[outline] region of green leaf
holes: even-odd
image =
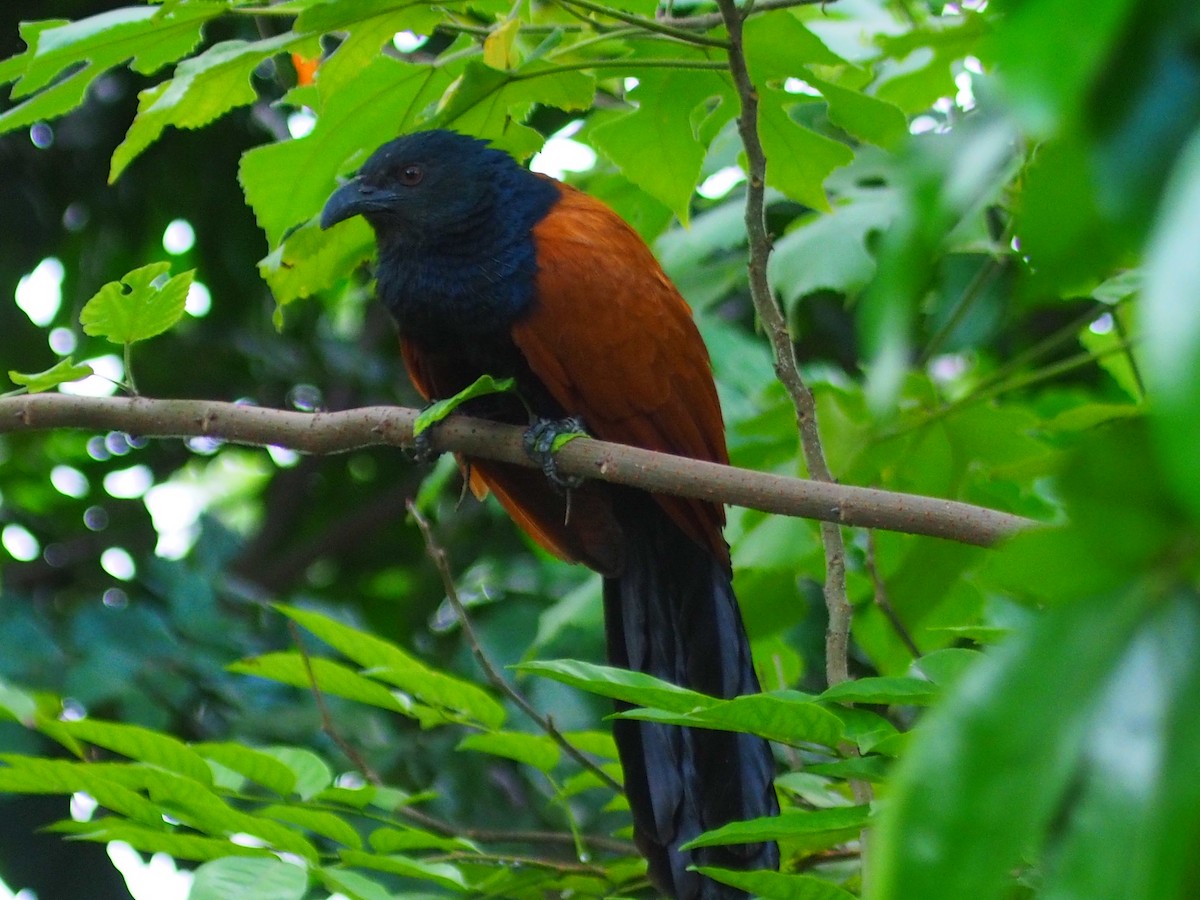
[[[539,61],[534,61],[523,66],[514,73],[515,84],[506,91],[505,99],[514,103],[527,102],[556,108],[565,111],[583,111],[589,108],[595,96],[595,79],[590,75],[577,71],[563,71]]]
[[[138,112],[124,140],[113,153],[109,178],[111,184],[143,150],[158,139],[166,126],[194,129],[205,125],[234,108],[255,102],[258,95],[250,80],[253,71],[262,61],[286,50],[303,50],[306,39],[310,42],[309,51],[319,51],[317,44],[306,35],[286,32],[275,37],[253,42],[238,40],[224,41],[206,49],[203,53],[180,63],[173,78],[139,92]]]
[[[1141,319],[1145,334],[1141,361],[1156,398],[1152,421],[1159,456],[1166,476],[1177,497],[1191,509],[1193,516],[1200,516],[1200,477],[1197,473],[1196,449],[1200,444],[1200,306],[1192,300],[1200,294],[1200,256],[1195,249],[1200,230],[1200,129],[1182,152],[1170,182],[1147,253],[1145,291]]]
[[[190,52],[200,41],[203,22],[224,12],[220,4],[179,4],[168,10],[150,6],[119,8],[73,22],[55,20],[22,24],[21,37],[30,48],[4,66],[4,81],[20,77],[12,91],[13,100],[40,92],[0,115],[0,133],[60,115],[80,105],[90,84],[104,71],[132,59],[132,69],[146,75]]]
[[[687,225],[691,200],[701,173],[706,148],[696,140],[691,120],[693,110],[713,97],[729,96],[730,89],[725,79],[715,74],[677,70],[646,70],[638,73],[639,83],[629,98],[637,103],[637,110],[594,127],[589,135],[597,150],[614,163],[629,180],[669,207],[683,224]]]
[[[777,241],[769,263],[768,275],[774,288],[789,302],[826,289],[848,294],[858,293],[869,283],[876,270],[875,258],[869,247],[872,239],[890,225],[896,213],[896,201],[893,193],[881,189],[872,196],[837,205],[827,214],[815,214],[803,221]],[[838,246],[838,254],[828,253],[829,246]]]
[[[896,677],[867,677],[843,682],[826,690],[819,698],[824,701],[893,705],[927,705],[935,700],[939,692],[937,686],[930,681],[913,677],[900,676]]]
[[[594,78],[579,71],[562,71],[537,60],[514,71],[502,71],[473,59],[465,67],[458,81],[447,91],[437,115],[429,123],[429,127],[447,127],[483,138],[519,159],[524,159],[540,149],[544,140],[538,132],[522,124],[537,104],[567,110],[582,110],[590,106],[595,90]]]
[[[989,17],[961,7],[958,16],[947,15],[926,17],[924,22],[909,30],[896,30],[885,26],[875,37],[874,43],[891,58],[879,64],[873,92],[878,98],[893,103],[910,115],[926,112],[939,98],[953,96],[957,90],[951,65],[967,56],[979,54],[980,39],[990,27]]]
[[[33,695],[11,685],[0,679],[0,709],[14,720],[28,727],[33,727],[39,708],[38,702]]]
[[[263,747],[261,752],[275,759],[288,768],[294,776],[294,792],[303,799],[309,799],[326,790],[333,783],[333,775],[327,763],[310,750],[294,747]],[[372,793],[378,790],[373,788]]]
[[[310,861],[316,861],[318,857],[315,847],[295,830],[268,819],[243,812],[200,783],[162,770],[146,768],[139,773],[152,800],[160,809],[179,821],[195,829],[220,837],[243,833],[252,835],[279,850],[292,853]]]
[[[654,243],[654,251],[667,274],[678,283],[686,279],[691,271],[701,267],[715,254],[744,247],[746,242],[744,205],[739,201],[729,199],[694,216],[688,229],[672,229],[661,235]]]
[[[30,393],[37,393],[47,391],[61,384],[80,380],[93,374],[92,368],[86,364],[74,364],[72,357],[66,357],[47,370],[32,374],[25,374],[10,370],[7,374],[14,383],[23,387]]]
[[[408,27],[418,33],[430,33],[433,27],[442,21],[440,16],[426,5],[415,0],[322,0],[319,2],[306,2],[299,4],[301,8],[295,24],[296,30],[319,33],[347,31],[355,35],[365,28],[373,30],[376,19],[387,15],[392,33],[387,36],[388,40],[397,31]]]
[[[212,773],[205,761],[196,751],[174,737],[139,726],[85,718],[80,720],[62,722],[61,726],[65,732],[75,738],[142,762],[149,763],[188,777],[206,786],[212,786]]]
[[[681,713],[651,709],[638,709],[617,713],[617,717],[696,727],[750,732],[772,740],[793,745],[811,743],[834,748],[843,737],[842,725],[838,717],[814,703],[805,695],[788,690],[763,694],[744,695],[726,701],[704,697],[705,707]]]
[[[611,731],[598,731],[566,732],[561,735],[574,746],[582,752],[614,761],[618,757],[616,744]]]
[[[845,65],[845,60],[833,51],[792,13],[757,15],[744,22],[743,40],[747,62],[753,83],[761,88],[771,82],[780,82],[790,77],[800,77],[807,64],[830,66]]]
[[[861,829],[868,824],[870,811],[868,806],[850,806],[806,811],[790,810],[777,816],[732,823],[706,832],[700,836],[682,845],[683,849],[729,844],[750,843],[772,840],[782,840],[793,836]]]
[[[354,849],[362,849],[362,841],[357,831],[340,816],[331,812],[294,805],[273,804],[257,810],[257,815],[296,825],[312,833],[325,837]]]
[[[958,647],[951,647],[925,654],[913,664],[913,668],[926,676],[940,688],[944,688],[957,681],[973,665],[985,657],[980,651]]]
[[[52,826],[52,830],[69,834],[74,838],[104,843],[119,841],[129,844],[137,851],[149,854],[163,853],[180,860],[205,861],[233,856],[274,858],[270,851],[262,848],[245,846],[226,839],[156,829],[109,817],[86,822],[63,822]]]
[[[1081,345],[1092,354],[1096,364],[1105,370],[1133,401],[1137,402],[1145,399],[1140,370],[1135,365],[1133,347],[1121,347],[1127,336],[1137,333],[1137,327],[1134,323],[1134,304],[1125,304],[1111,311],[1112,327],[1100,333],[1089,326],[1080,329],[1079,338]],[[1132,411],[1138,407],[1131,407],[1126,411]]]
[[[1059,480],[1069,526],[1045,527],[1020,534],[987,557],[988,576],[1018,598],[1039,603],[1089,600],[1156,568],[1164,552],[1188,527],[1162,482],[1162,477],[1154,463],[1154,453],[1143,422],[1135,420],[1113,423],[1098,432],[1066,460]],[[1141,474],[1135,480],[1126,477],[1131,460],[1137,462]]]
[[[1097,204],[1097,173],[1087,148],[1073,131],[1064,139],[1047,142],[1028,165],[1020,204],[1017,208],[1015,230],[1020,235],[1022,252],[1030,258],[1038,283],[1064,294],[1091,284],[1108,273],[1118,256],[1118,243],[1112,227]],[[1063,209],[1072,209],[1073,215],[1062,216]]]
[[[797,104],[795,97],[781,90],[760,89],[759,135],[767,160],[767,183],[799,202],[818,210],[829,210],[830,206],[823,185],[825,180],[835,169],[852,161],[854,153],[845,145],[805,128],[791,118],[787,110]],[[770,165],[773,158],[778,164]]]
[[[636,705],[682,713],[705,707],[717,701],[702,694],[679,687],[645,674],[619,668],[597,665],[575,660],[557,660],[553,661],[531,661],[514,666],[519,671],[540,675],[583,690]]]
[[[998,25],[984,47],[984,52],[996,58],[1004,68],[1006,89],[1010,92],[1016,112],[1035,136],[1045,138],[1073,122],[1084,104],[1096,78],[1102,74],[1111,46],[1121,38],[1122,27],[1135,3],[1130,0],[1058,0],[1052,3],[1021,3],[998,21]]]
[[[187,900],[228,900],[234,896],[242,900],[302,900],[308,889],[308,874],[304,868],[278,859],[227,857],[210,861],[197,868]]]
[[[354,809],[363,809],[372,803],[377,794],[377,788],[372,785],[367,784],[351,788],[336,786],[324,788],[314,796],[320,801]],[[332,775],[327,768],[326,773]]]
[[[376,786],[370,800],[370,805],[388,812],[393,812],[401,806],[407,806],[430,799],[436,795],[428,792],[424,794],[409,794],[396,788]]]
[[[377,870],[428,882],[459,892],[466,892],[468,885],[462,873],[457,867],[447,863],[435,863],[398,855],[381,855],[355,851],[342,851],[341,860],[348,865]]]
[[[435,424],[443,420],[464,403],[472,399],[493,394],[515,392],[515,378],[497,379],[490,375],[486,374],[479,377],[469,386],[451,397],[433,402],[421,411],[413,425],[414,436],[420,434]]]
[[[1200,838],[1200,782],[1190,776],[1200,760],[1200,654],[1197,650],[1195,612],[1198,598],[1193,590],[1182,599],[1183,615],[1191,620],[1185,622],[1188,642],[1183,659],[1173,655],[1170,671],[1165,673],[1171,681],[1172,699],[1164,715],[1161,757],[1163,764],[1157,780],[1155,795],[1147,808],[1148,814],[1136,833],[1137,854],[1128,868],[1131,883],[1141,888],[1146,898],[1195,896],[1200,887],[1200,879],[1193,864],[1193,850]],[[1125,849],[1132,843],[1124,836],[1117,836]]]
[[[155,805],[117,780],[126,766],[108,766],[3,754],[0,758],[0,792],[68,795],[79,792],[87,792],[103,807],[147,825],[162,827],[161,813]]]
[[[851,136],[886,149],[893,149],[908,136],[908,122],[904,112],[892,103],[838,85],[820,78],[806,70],[803,77],[809,83],[818,89],[827,102],[829,117],[832,122]]]
[[[400,0],[330,0],[305,6],[293,27],[295,31],[321,34],[341,31],[342,39],[333,54],[321,62],[317,87],[322,98],[331,98],[357,79],[364,69],[380,57],[382,48],[391,42],[396,33],[408,30],[418,34],[430,34],[444,21],[441,11],[423,2],[404,3]]]
[[[453,76],[449,67],[416,66],[382,56],[355,76],[353,89],[334,92],[320,111],[314,131],[302,138],[255,148],[243,155],[238,174],[247,199],[272,248],[279,246],[288,230],[316,215],[337,185],[336,176],[401,131],[411,130],[423,110],[440,96]]]
[[[318,873],[323,885],[327,890],[339,893],[353,900],[394,900],[394,895],[380,884],[355,871],[329,867],[324,867]]]
[[[484,690],[469,682],[431,668],[396,645],[318,613],[277,603],[276,608],[322,640],[364,668],[370,677],[397,687],[431,707],[449,710],[490,729],[500,728],[506,716],[503,706]]]
[[[431,711],[421,709],[419,705],[378,683],[336,662],[319,657],[306,658],[296,651],[281,651],[239,661],[228,666],[229,671],[272,680],[300,688],[311,688],[314,684],[323,693],[378,707],[427,721]]]
[[[270,754],[235,743],[200,743],[192,745],[192,749],[202,756],[242,775],[281,796],[290,795],[296,784],[296,776],[292,770]]]
[[[564,431],[556,434],[553,439],[550,449],[552,453],[558,453],[568,444],[577,439],[590,437],[587,433],[582,431]]]
[[[808,766],[806,770],[810,773],[839,779],[869,781],[875,783],[888,783],[890,775],[890,761],[883,756],[853,757],[829,763],[819,763]]]
[[[546,735],[538,735],[515,732],[494,732],[468,735],[456,747],[460,750],[473,750],[509,759],[529,765],[543,772],[550,772],[558,765],[561,755],[559,747]]]
[[[194,274],[194,269],[154,284],[170,270],[170,263],[162,262],[148,265],[129,272],[118,282],[107,282],[84,306],[79,317],[86,335],[103,337],[114,343],[127,344],[153,337],[168,330],[182,317],[187,296]]]
[[[461,838],[440,836],[417,828],[408,828],[382,827],[370,832],[369,843],[373,850],[380,853],[395,853],[399,851],[424,850],[458,851],[463,850],[477,850],[474,844]]]
[[[1083,751],[1084,763],[1072,789],[1069,812],[1055,828],[1041,896],[1049,900],[1086,897],[1090,900],[1154,900],[1161,897],[1185,897],[1194,893],[1179,882],[1187,878],[1189,851],[1200,834],[1200,818],[1194,805],[1200,793],[1190,778],[1173,782],[1165,769],[1173,763],[1179,772],[1200,762],[1195,715],[1199,708],[1194,691],[1200,679],[1200,606],[1194,593],[1182,592],[1144,626],[1107,683]],[[1172,732],[1181,723],[1191,734],[1176,744]]]
[[[892,794],[876,825],[871,900],[920,897],[924,900],[991,900],[1007,896],[1011,871],[1034,838],[1048,827],[1075,779],[1082,744],[1108,676],[1126,646],[1137,618],[1144,613],[1148,599],[1136,590],[1053,608],[967,673],[950,695],[923,722],[893,781]]]
[[[611,786],[603,781],[593,770],[582,770],[567,778],[556,795],[559,800],[566,800],[588,791],[596,789],[611,793]],[[607,763],[599,767],[614,780],[619,783],[622,777],[620,766],[615,763]],[[609,802],[608,808],[629,808],[623,794],[619,794]]]
[[[260,274],[269,286],[277,304],[282,306],[294,300],[308,297],[333,285],[336,281],[371,257],[376,246],[369,224],[359,216],[339,227],[322,230],[316,222],[309,222],[288,234],[285,240],[258,264]]]
[[[820,551],[819,539],[811,523],[791,517],[763,515],[733,541],[732,554],[735,571],[760,570],[764,571],[779,570],[795,571]]]
[[[828,881],[808,875],[794,875],[764,870],[746,872],[707,866],[700,866],[698,871],[720,882],[732,885],[766,900],[855,900],[854,895]]]
[[[834,705],[831,711],[843,722],[845,739],[852,741],[858,746],[861,752],[866,753],[879,743],[889,739],[898,733],[898,729],[887,719],[868,709]]]

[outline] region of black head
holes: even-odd
[[[328,199],[319,221],[323,229],[356,215],[363,215],[375,231],[378,247],[377,294],[407,334],[448,345],[486,333],[500,333],[532,304],[537,262],[532,230],[561,196],[556,184],[521,167],[511,157],[479,140],[448,131],[438,130],[405,135],[382,146],[371,155],[358,174]]]
[[[443,129],[406,135],[382,145],[368,159],[356,176],[336,191],[326,203],[319,222],[324,229],[355,215],[363,215],[381,237],[392,232],[418,244],[462,232],[465,226],[493,213],[512,178],[529,175],[504,152],[489,147],[486,142]]]

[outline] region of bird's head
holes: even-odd
[[[361,214],[374,229],[378,247],[377,294],[407,333],[441,337],[500,329],[528,308],[533,296],[533,281],[537,268],[532,229],[560,197],[557,184],[518,165],[510,156],[480,140],[444,130],[411,133],[384,144],[369,157],[357,175],[330,195],[319,219],[322,229]]]
[[[493,214],[505,180],[511,177],[512,171],[523,172],[509,156],[477,139],[444,130],[411,133],[382,145],[368,158],[357,175],[333,193],[325,205],[319,222],[323,229],[356,215],[363,215],[382,239],[393,235],[407,242],[422,243],[456,235],[474,223]]]

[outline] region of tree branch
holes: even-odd
[[[766,226],[765,209],[766,158],[758,132],[758,95],[749,73],[743,47],[743,25],[754,6],[752,0],[739,7],[735,0],[718,0],[718,8],[724,20],[730,39],[729,66],[740,100],[738,130],[746,152],[748,175],[745,217],[750,254],[748,265],[749,286],[755,308],[771,342],[776,375],[792,399],[796,412],[803,456],[810,476],[820,482],[834,482],[824,456],[816,419],[815,399],[801,376],[793,342],[784,315],[769,287],[767,265],[772,246]],[[823,520],[821,531],[826,561],[824,593],[828,615],[826,643],[826,668],[828,685],[832,686],[848,679],[848,654],[851,611],[846,592],[844,542],[835,520]]]
[[[738,130],[747,158],[747,184],[745,218],[749,248],[748,277],[752,300],[772,347],[775,373],[795,406],[802,452],[809,475],[817,482],[833,485],[834,479],[827,465],[816,420],[815,398],[801,375],[794,345],[784,314],[769,286],[767,266],[772,247],[765,216],[766,157],[758,132],[758,94],[750,76],[744,51],[743,26],[754,7],[754,0],[746,0],[740,8],[735,0],[716,0],[729,36],[729,69],[739,96]],[[830,687],[849,680],[849,647],[852,610],[848,600],[844,541],[837,519],[823,519],[820,528],[826,564],[824,596],[828,617],[825,646],[826,680]],[[869,803],[873,797],[870,783],[851,779],[850,786],[857,803]],[[867,833],[864,829],[860,840],[865,848]],[[856,753],[854,746],[847,745],[848,752]]]
[[[591,439],[571,441],[555,456],[559,472],[670,494],[850,526],[875,528],[936,537],[987,547],[1037,523],[1030,519],[955,501],[760,473]],[[339,453],[374,445],[412,447],[412,429],[418,410],[380,405],[339,412],[305,413],[213,401],[81,397],[46,393],[0,398],[0,433],[70,428],[97,431],[121,431],[145,437],[204,437],[255,446],[281,446],[316,455]],[[431,448],[535,468],[523,449],[522,428],[454,414],[431,430]]]
[[[473,656],[487,679],[494,687],[507,697],[569,756],[618,794],[623,793],[623,786],[569,741],[557,728],[549,716],[544,716],[504,677],[487,656],[457,591],[446,552],[436,541],[429,524],[412,501],[407,504],[408,511],[416,523],[423,537],[427,553],[442,579],[447,598],[453,608]]]
[[[325,701],[323,692],[319,686],[307,649],[304,645],[300,630],[294,621],[288,620],[287,626],[291,637],[301,657],[308,681],[321,721],[321,729],[346,756],[369,783],[378,786],[383,784],[382,780],[355,746],[345,739],[336,725]]]

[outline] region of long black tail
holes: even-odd
[[[721,846],[682,852],[678,846],[705,831],[733,821],[775,814],[779,810],[773,786],[774,765],[768,742],[750,735],[616,719],[614,733],[625,775],[625,788],[632,810],[636,844],[648,861],[650,878],[667,896],[679,900],[740,900],[748,895],[687,870],[689,865],[709,865],[735,869],[778,868],[778,847],[773,843]],[[604,579],[604,596],[608,652],[611,663],[715,696],[731,697],[760,690],[727,564],[686,536],[649,496],[622,497],[622,525],[627,537],[625,566],[618,577]]]

